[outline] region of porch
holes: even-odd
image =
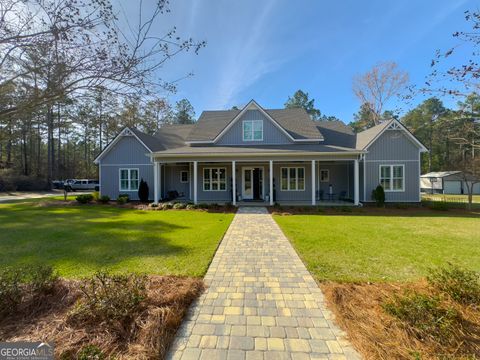
[[[330,206],[359,205],[359,166],[357,158],[349,159],[289,160],[262,160],[202,161],[195,160],[184,162],[154,161],[154,201],[171,200],[197,203],[231,203],[236,206],[271,206],[275,204],[297,206],[313,205]]]

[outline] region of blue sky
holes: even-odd
[[[163,16],[154,31],[161,33],[173,25],[177,26],[179,35],[207,41],[207,45],[198,55],[190,54],[180,55],[159,71],[159,75],[167,80],[177,79],[190,72],[195,75],[178,83],[178,93],[168,97],[173,101],[186,97],[190,100],[198,117],[202,110],[229,108],[234,105],[241,106],[253,98],[266,108],[281,108],[288,97],[298,89],[308,92],[324,115],[334,115],[348,123],[360,106],[352,91],[352,78],[357,74],[363,73],[380,61],[394,61],[410,75],[411,83],[421,85],[430,70],[430,62],[437,49],[446,49],[456,43],[451,34],[466,27],[463,12],[468,9],[477,9],[478,5],[475,1],[439,0],[393,1],[389,0],[349,1],[265,0],[171,0],[171,13]],[[386,107],[394,108],[398,106],[405,110],[422,100],[419,96],[411,105],[393,102]],[[453,99],[445,99],[447,105],[454,105]],[[137,1],[133,1],[124,6],[131,6]]]

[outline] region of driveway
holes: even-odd
[[[326,308],[322,292],[278,226],[265,208],[244,207],[239,209],[216,253],[205,278],[208,288],[192,308],[178,332],[168,358],[175,359],[360,359],[358,355],[344,337],[344,333],[334,324],[332,313]]]

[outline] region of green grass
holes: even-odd
[[[364,213],[345,215],[308,215],[274,216],[276,220],[284,232],[290,239],[308,268],[320,280],[345,281],[397,281],[414,280],[426,275],[429,268],[441,265],[448,261],[476,271],[480,271],[480,217],[456,214],[429,212],[415,212],[415,210],[403,210],[404,214],[391,212],[380,216]]]
[[[37,207],[40,201],[27,200],[0,205],[0,267],[37,262],[45,262],[54,266],[59,272],[61,276],[75,278],[86,276],[100,269],[107,269],[115,272],[132,271],[153,274],[170,274],[194,276],[202,276],[206,271],[218,244],[233,218],[233,214],[211,213],[196,211],[143,211],[104,205],[54,206]]]
[[[422,200],[433,201],[451,202],[456,203],[468,203],[468,195],[443,194],[422,194]],[[480,204],[480,195],[473,195],[472,198],[472,203],[476,204]]]

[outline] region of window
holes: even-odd
[[[226,168],[204,168],[203,173],[204,174],[203,179],[203,191],[226,191]]]
[[[281,191],[305,191],[305,169],[302,167],[281,167]]]
[[[404,191],[404,165],[380,165],[380,183],[385,191]]]
[[[120,191],[136,191],[138,190],[139,182],[139,170],[137,169],[120,169]]]
[[[243,141],[262,141],[263,139],[263,121],[261,120],[246,120],[244,121],[243,122]]]
[[[329,182],[329,170],[327,169],[320,169],[320,182]]]
[[[188,171],[184,171],[186,170],[180,172],[180,182],[183,183],[188,183]]]

